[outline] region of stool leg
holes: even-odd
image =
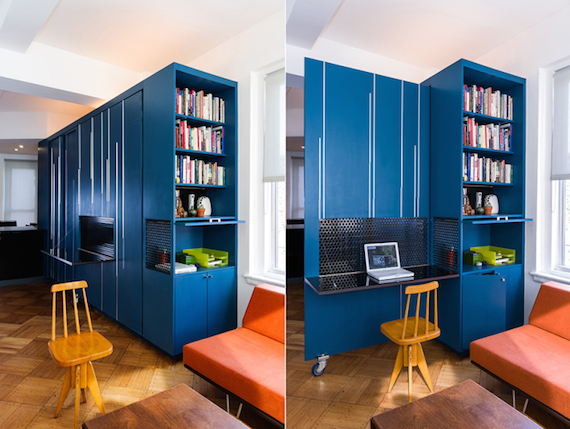
[[[398,352],[395,363],[388,389],[388,392],[392,392],[391,391],[394,385],[403,366],[404,360],[404,346],[400,346],[398,350]]]
[[[408,384],[409,402],[412,402],[412,381],[413,361],[413,349],[411,344],[408,349]]]
[[[62,388],[58,403],[55,414],[56,419],[57,418],[62,408],[64,402],[68,394],[71,387],[72,381],[72,367],[69,367],[66,372],[64,379]]]
[[[91,392],[94,399],[101,413],[101,414],[105,414],[105,410],[103,402],[97,381],[94,371],[92,363],[88,361],[87,366],[87,386]]]
[[[433,387],[429,373],[426,360],[423,351],[421,344],[417,344],[417,364],[418,368],[426,383],[431,393],[433,393]]]
[[[80,378],[81,370],[80,365],[75,366],[75,410],[74,425],[74,429],[78,429],[79,418],[80,396],[81,387],[81,382]]]

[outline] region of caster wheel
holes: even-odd
[[[313,375],[317,377],[323,374],[326,365],[323,365],[319,362],[318,362],[312,367],[312,371]]]

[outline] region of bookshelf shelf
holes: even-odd
[[[482,124],[496,123],[500,124],[504,124],[513,123],[514,121],[512,120],[498,117],[482,114],[469,111],[463,110],[463,115],[466,116],[475,118]]]
[[[464,153],[465,152],[478,153],[484,153],[493,154],[493,156],[498,155],[496,156],[505,155],[511,155],[515,153],[512,151],[508,151],[492,149],[469,146],[465,146],[464,144],[463,148]]]
[[[227,124],[225,122],[221,122],[209,120],[197,117],[179,114],[176,114],[176,119],[186,120],[196,125],[213,126],[223,126]]]
[[[492,182],[483,182],[467,181],[463,181],[463,185],[466,186],[513,186],[513,183]]]
[[[221,153],[211,152],[205,151],[201,151],[186,149],[176,148],[176,154],[185,155],[194,155],[197,157],[225,157],[226,155],[227,154]]]

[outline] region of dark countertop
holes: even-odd
[[[36,227],[32,226],[22,226],[24,227],[16,226],[11,226],[9,227],[0,227],[0,234],[4,233],[19,232],[33,231],[37,231],[40,230]]]
[[[415,284],[454,278],[459,277],[459,274],[440,267],[425,265],[424,266],[402,267],[415,273],[415,277],[411,280],[404,281],[396,279],[392,282],[388,283],[381,283],[366,274],[366,272],[361,272],[305,278],[305,283],[311,287],[318,295],[326,295],[351,292],[355,292],[372,289]]]

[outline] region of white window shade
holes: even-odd
[[[555,72],[553,78],[553,117],[552,124],[553,128],[552,137],[552,157],[551,180],[566,180],[570,179],[570,104],[570,67],[566,67]]]
[[[36,196],[37,168],[37,161],[11,160],[5,160],[5,193],[4,220],[16,220],[18,226],[23,226],[36,222],[37,214]]]
[[[276,182],[285,180],[285,76],[284,69],[280,69],[267,75],[265,79],[265,131],[264,154],[264,182]]]

